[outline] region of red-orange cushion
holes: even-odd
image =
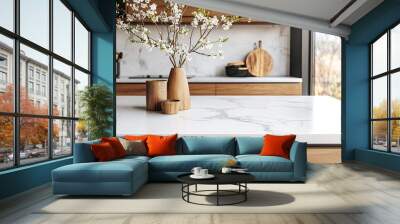
[[[265,156],[278,156],[283,157],[289,159],[290,155],[290,149],[294,141],[295,141],[296,135],[286,135],[282,136],[270,135],[268,134],[264,136],[264,142],[263,147],[261,150],[260,155]]]
[[[101,142],[108,142],[112,147],[114,151],[116,156],[119,158],[125,157],[126,155],[126,151],[121,143],[118,138],[114,137],[103,137],[101,140]]]
[[[116,159],[117,157],[113,148],[111,144],[107,142],[103,142],[98,144],[93,144],[91,145],[91,149],[97,161],[103,162],[104,161],[108,161]]]
[[[152,135],[148,136],[146,141],[148,149],[148,156],[152,157],[156,156],[169,155],[175,155],[176,153],[176,145],[177,135],[165,136],[161,136]]]

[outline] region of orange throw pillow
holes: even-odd
[[[165,136],[159,136],[151,135],[153,136],[148,136],[146,141],[148,149],[148,156],[152,157],[166,155],[175,155],[176,153],[176,145],[177,135]]]
[[[263,147],[261,150],[260,155],[265,156],[278,156],[283,157],[289,159],[290,157],[290,150],[292,145],[296,138],[296,135],[286,135],[282,136],[268,135],[268,134],[264,136],[264,142]]]
[[[97,161],[101,162],[113,160],[117,158],[117,157],[113,148],[111,144],[107,142],[102,142],[104,143],[95,144],[91,145],[91,149]]]
[[[101,142],[108,142],[112,147],[114,151],[116,156],[119,158],[125,157],[126,155],[126,151],[121,143],[118,138],[114,137],[103,137],[101,140]]]

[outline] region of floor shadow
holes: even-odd
[[[258,207],[275,206],[289,204],[295,201],[295,199],[292,195],[278,192],[270,191],[252,190],[248,192],[248,196],[247,201],[238,204],[235,206],[248,207]],[[228,197],[221,197],[220,203],[229,203],[234,202],[240,200],[242,196],[230,196]],[[212,193],[206,199],[208,203],[212,204],[216,204],[216,193]]]
[[[98,195],[81,195],[77,196],[71,195],[64,195],[56,196],[60,199],[122,199],[120,200],[129,199],[164,199],[181,198],[181,185],[171,182],[172,183],[165,182],[161,184],[159,183],[153,184],[155,183],[149,183],[140,188],[137,192],[132,195],[112,195],[108,196],[104,195],[96,196]]]

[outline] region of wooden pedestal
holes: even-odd
[[[167,81],[163,80],[153,80],[149,81],[146,81],[146,109],[149,111],[160,111],[161,109],[161,102],[167,100]]]
[[[178,113],[181,107],[181,102],[178,100],[166,100],[161,103],[162,112],[165,114],[174,114]]]

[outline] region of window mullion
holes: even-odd
[[[72,29],[71,36],[72,34],[71,43],[72,41],[71,46],[72,46],[71,51],[72,59],[71,57],[74,66],[71,67],[71,81],[72,79],[71,86],[72,96],[71,115],[74,119],[76,117],[75,114],[75,19],[74,21],[75,16],[75,12],[73,10],[71,16]],[[75,131],[76,121],[72,121],[71,140],[71,146],[72,154],[73,156],[74,152],[75,148],[74,149],[75,141]]]
[[[369,99],[369,103],[370,103],[369,107],[370,113],[370,121],[369,125],[370,136],[369,134],[370,140],[370,149],[373,149],[373,143],[374,139],[373,132],[373,120],[372,122],[373,116],[373,78],[372,80],[373,74],[373,48],[371,44],[370,47],[370,55],[369,59],[370,65],[370,79],[369,77],[370,83],[370,90],[369,95],[370,93]]]
[[[50,117],[48,121],[48,140],[49,144],[48,145],[49,159],[53,159],[53,136],[52,138],[53,132],[53,118],[52,120],[53,112],[53,59],[52,55],[49,55],[49,62],[48,81],[49,85],[48,87],[49,95],[48,93],[49,101],[49,113]],[[49,48],[50,52],[53,52],[53,0],[49,0]]]
[[[390,118],[392,117],[391,106],[391,76],[390,72],[387,76],[387,98],[388,100],[387,104],[388,118]],[[390,29],[387,33],[387,71],[391,70],[390,69],[390,48],[391,50],[390,43],[390,38],[391,40],[390,33]],[[392,143],[391,136],[391,125],[392,121],[390,119],[388,122],[387,132],[388,148],[387,147],[388,152],[391,152],[391,147]]]
[[[14,73],[14,113],[20,113],[20,107],[19,103],[20,99],[20,44],[18,38],[14,38],[14,65],[13,69]],[[20,166],[20,156],[19,152],[20,146],[20,121],[19,117],[14,116],[14,127],[13,131],[14,147],[14,166]],[[18,36],[20,30],[19,28],[20,22],[19,18],[20,6],[20,0],[14,0],[14,29]]]

